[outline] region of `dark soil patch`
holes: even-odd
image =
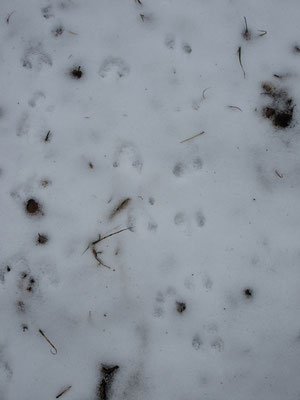
[[[261,95],[266,95],[270,100],[271,104],[263,108],[262,113],[264,117],[270,120],[274,126],[280,128],[284,129],[290,126],[292,122],[293,116],[294,107],[295,107],[293,100],[289,95],[287,91],[276,87],[272,84],[266,82],[262,84],[262,88],[264,91]]]
[[[108,400],[112,383],[113,383],[114,376],[119,367],[118,365],[112,366],[102,365],[101,368],[101,380],[99,386],[97,390],[97,399],[102,400]]]
[[[26,209],[27,213],[32,214],[36,214],[41,213],[41,208],[39,204],[36,200],[32,199],[29,199],[26,204]]]
[[[176,308],[178,313],[183,313],[186,309],[186,304],[183,302],[176,302]]]
[[[245,288],[243,291],[244,296],[249,299],[253,297],[253,290],[250,288]]]
[[[48,241],[48,237],[44,234],[38,234],[38,237],[37,242],[40,244],[46,244]]]
[[[80,66],[73,68],[71,71],[71,76],[75,79],[81,79],[82,75],[83,75],[83,71],[81,70],[81,66]]]

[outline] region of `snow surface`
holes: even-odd
[[[67,387],[72,386],[60,399],[81,400],[113,399],[166,400],[295,400],[300,399],[299,242],[300,204],[300,137],[299,132],[300,39],[299,22],[300,4],[298,0],[141,0],[141,4],[133,0],[2,0],[0,6],[0,76],[1,88],[0,111],[1,256],[0,275],[0,400],[52,400]],[[262,89],[263,82],[269,82],[293,98],[293,121],[287,129],[276,128],[261,112],[271,99]],[[100,391],[102,367],[118,366],[105,393]],[[34,216],[25,211],[28,199],[37,201],[41,209]],[[98,237],[129,228],[85,249]],[[250,41],[243,37],[245,15],[251,35]],[[55,356],[40,329],[57,349]],[[38,234],[48,236],[44,245],[37,242]],[[79,80],[69,73],[74,69],[83,73]],[[185,303],[186,309],[179,314],[177,302]],[[117,212],[118,207],[125,199],[131,199]],[[95,255],[111,268],[98,264]],[[245,78],[238,58],[239,47]],[[202,135],[180,143],[204,130]]]

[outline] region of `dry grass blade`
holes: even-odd
[[[44,140],[46,142],[49,140],[50,132],[51,134],[50,129],[47,133],[47,134]]]
[[[97,252],[95,248],[92,248],[92,252],[99,265],[101,265],[109,269],[111,269],[111,267],[103,263],[103,262],[98,256],[98,254],[100,254],[103,252]]]
[[[240,45],[238,49],[238,54],[239,62],[243,72],[244,76],[244,78],[246,78],[246,74],[244,69],[243,66],[241,58],[241,54],[242,50]]]
[[[56,399],[60,398],[60,397],[72,388],[72,386],[69,386],[61,392],[56,396]]]
[[[227,107],[229,108],[238,110],[242,112],[242,109],[241,108],[236,106],[228,105]]]
[[[206,132],[203,131],[189,138],[183,140],[179,143],[183,143],[193,139],[199,136],[200,136]]]
[[[57,353],[57,349],[53,344],[48,338],[45,334],[40,328],[39,331],[39,332],[45,339],[50,345],[54,350],[54,352],[50,349],[51,354],[56,355]]]
[[[131,200],[130,198],[126,198],[126,199],[121,201],[118,206],[114,209],[110,215],[110,219],[111,219],[117,215],[119,213],[126,208]]]
[[[99,239],[95,242],[97,243],[93,243],[95,244],[108,238],[114,235],[118,234],[127,230],[131,230],[133,228],[131,227],[127,227],[129,228],[125,228],[116,232],[110,234],[100,238],[99,236]]]
[[[279,173],[279,171],[277,170],[275,170],[275,174],[280,178],[283,178],[283,174]]]

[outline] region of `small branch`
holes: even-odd
[[[60,393],[56,396],[56,400],[57,399],[59,398],[69,390],[73,387],[71,386],[69,386]]]
[[[56,355],[57,353],[57,349],[53,344],[47,337],[44,332],[40,329],[39,328],[39,332],[45,339],[50,345],[54,350],[54,352],[51,351],[51,348],[50,350],[51,354]]]
[[[183,140],[179,143],[184,143],[185,142],[193,139],[205,133],[204,131],[201,132],[189,138]]]

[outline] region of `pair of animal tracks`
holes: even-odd
[[[180,211],[176,213],[174,217],[174,224],[178,226],[182,226],[189,225],[190,223],[190,218],[185,212],[181,211]],[[205,224],[206,220],[204,214],[203,215],[202,211],[197,211],[194,216],[194,222],[195,220],[197,226],[199,227],[203,227]]]
[[[165,40],[165,44],[168,49],[173,50],[175,49],[176,45],[176,40],[174,36],[172,35],[168,35]],[[188,43],[184,42],[183,42],[181,46],[182,51],[188,54],[189,54],[192,52],[192,48],[191,47]]]

